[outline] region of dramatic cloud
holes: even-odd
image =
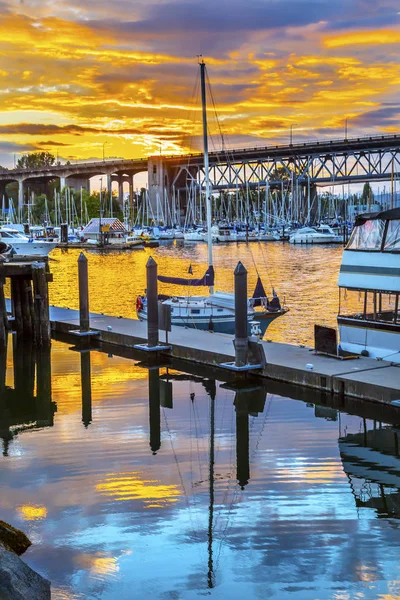
[[[197,145],[201,132],[197,54],[205,56],[214,97],[209,97],[210,131],[218,131],[214,110],[214,102],[226,142],[229,146],[286,142],[291,126],[296,139],[337,136],[347,119],[350,132],[358,135],[398,131],[398,112],[394,110],[400,90],[400,70],[398,57],[400,42],[400,18],[398,2],[394,0],[361,0],[332,2],[328,0],[257,0],[245,6],[239,0],[205,1],[200,4],[195,0],[138,0],[133,4],[127,0],[117,0],[111,4],[102,0],[60,0],[56,2],[25,0],[21,2],[0,2],[0,131],[8,165],[12,165],[14,152],[56,147],[70,158],[86,158],[97,156],[143,156],[161,151],[165,153],[188,152]]]

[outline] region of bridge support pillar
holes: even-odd
[[[109,199],[113,198],[112,197],[112,178],[111,174],[107,174],[107,191]]]
[[[60,179],[60,191],[62,191],[62,189],[66,187],[66,177],[61,176],[59,179]]]
[[[23,179],[19,179],[18,182],[18,211],[22,213],[24,201],[24,181]]]
[[[149,199],[154,215],[157,215],[157,203],[160,206],[164,206],[166,191],[169,187],[169,177],[167,169],[162,156],[153,156],[148,158],[148,183]]]
[[[118,180],[118,200],[122,208],[123,204],[123,180],[124,179],[120,178]]]
[[[3,196],[4,198],[4,206],[8,207],[8,198],[6,190],[6,182],[0,182],[0,206],[3,206]]]

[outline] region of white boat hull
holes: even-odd
[[[289,241],[292,244],[326,244],[335,243],[339,244],[343,242],[343,240],[340,236],[332,235],[303,235],[299,236],[293,235],[295,236],[290,236]]]
[[[30,256],[47,256],[53,249],[57,247],[57,242],[49,242],[45,241],[41,242],[36,241],[34,242],[13,242],[6,240],[12,247],[15,253],[19,255]]]
[[[389,361],[400,364],[400,331],[392,331],[368,327],[360,321],[359,325],[346,325],[339,322],[340,348],[343,352],[354,354],[361,354],[362,351],[366,351],[370,357]]]

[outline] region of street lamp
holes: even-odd
[[[348,120],[346,117],[345,122],[345,141],[347,141],[348,137]]]
[[[105,146],[107,143],[107,141],[106,141],[102,143],[102,147],[103,153],[102,152],[103,161],[104,163],[105,159]]]
[[[290,127],[290,146],[294,145],[293,144],[293,127],[297,126],[297,124],[291,124]]]

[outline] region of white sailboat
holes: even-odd
[[[157,277],[161,282],[190,287],[209,286],[209,296],[179,296],[163,297],[163,303],[171,305],[171,324],[204,330],[211,330],[216,332],[233,334],[235,326],[235,299],[232,293],[214,292],[214,277],[212,239],[213,232],[212,227],[211,191],[209,176],[209,169],[205,72],[205,64],[201,59],[200,64],[202,106],[204,162],[207,228],[206,237],[208,248],[208,268],[204,276],[198,279],[189,279],[161,276]],[[263,335],[271,321],[286,313],[288,309],[281,306],[278,296],[274,293],[270,301],[266,295],[261,281],[259,277],[253,296],[248,301],[248,333]],[[136,305],[137,315],[140,320],[147,320],[147,299],[145,295],[137,298]]]

